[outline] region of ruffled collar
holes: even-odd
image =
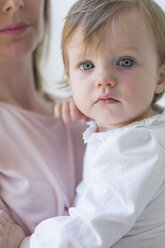
[[[142,120],[135,122],[132,123],[126,126],[119,128],[113,129],[103,132],[96,132],[97,128],[96,122],[94,121],[90,121],[86,124],[89,125],[89,126],[83,134],[84,143],[88,143],[88,142],[96,144],[97,143],[101,143],[106,140],[109,136],[114,136],[120,134],[122,131],[130,129],[137,127],[150,127],[151,125],[165,121],[165,109],[161,114],[157,114],[151,117],[146,118]]]

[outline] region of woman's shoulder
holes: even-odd
[[[77,126],[76,124],[69,128],[65,126],[63,122],[59,119],[52,115],[35,113],[35,112],[23,109],[23,108],[6,103],[0,101],[0,139],[8,140],[7,138],[13,137],[14,138],[18,137],[18,139],[29,139],[34,140],[38,140],[43,139],[47,143],[57,144],[57,140],[62,140],[59,142],[70,142],[74,143],[75,147],[79,147],[79,142],[83,143],[82,134],[84,130],[84,125],[78,124]]]
[[[21,139],[24,139],[30,137],[33,139],[37,136],[38,138],[40,137],[44,137],[48,139],[52,138],[59,133],[65,135],[66,137],[67,133],[67,132],[65,127],[61,121],[57,119],[52,115],[36,113],[32,111],[21,108],[21,107],[2,102],[0,102],[0,137],[6,139],[10,137]]]
[[[53,116],[53,104],[48,103],[45,109],[43,108],[42,107],[39,111],[39,108],[34,109],[36,108],[31,109],[27,107],[23,107],[18,104],[14,104],[6,102],[0,101],[0,113],[1,113],[0,119],[2,119],[1,117],[4,116],[15,116],[20,117],[18,116],[24,117],[28,119],[33,118],[52,118]],[[49,104],[49,111],[48,108],[48,104]],[[43,102],[42,105],[44,105]]]

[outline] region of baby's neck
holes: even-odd
[[[128,120],[124,122],[120,123],[110,124],[109,123],[103,124],[97,123],[97,122],[96,120],[97,128],[96,132],[107,132],[105,131],[121,128],[125,126],[127,126],[138,121],[140,121],[147,118],[151,117],[162,112],[162,109],[157,107],[158,108],[153,107],[155,108],[150,108],[149,110],[144,113],[130,120]]]

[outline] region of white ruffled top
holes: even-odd
[[[87,148],[84,160],[83,180],[77,188],[77,195],[75,201],[75,206],[69,209],[69,216],[56,217],[42,222],[36,229],[31,238],[31,248],[62,248],[67,247],[78,248],[140,248],[161,248],[165,247],[165,111],[163,113],[129,125],[118,129],[100,133],[95,132],[97,127],[95,123],[91,122],[89,127],[84,134],[84,140],[87,144]]]
[[[161,114],[157,114],[151,117],[146,118],[142,120],[138,121],[135,122],[123,127],[109,130],[105,132],[96,132],[97,128],[96,122],[94,121],[90,121],[87,123],[89,126],[83,134],[83,138],[85,143],[91,142],[96,145],[100,144],[100,143],[105,141],[109,136],[119,135],[123,131],[138,127],[142,127],[147,128],[154,124],[158,124],[163,121],[165,121],[165,109]]]

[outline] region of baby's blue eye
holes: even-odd
[[[131,67],[134,63],[134,61],[133,60],[128,58],[123,58],[125,59],[121,59],[117,64],[120,66],[125,67]]]
[[[85,62],[80,65],[80,69],[85,70],[90,70],[94,68],[94,65],[90,62]]]

